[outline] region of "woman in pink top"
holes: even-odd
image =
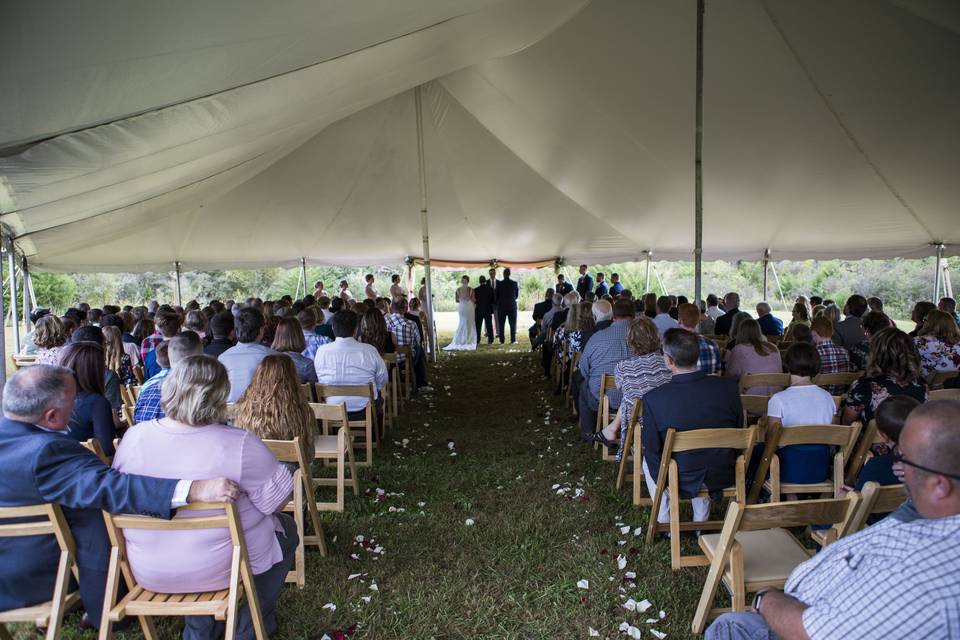
[[[225,425],[229,380],[224,366],[208,356],[190,356],[179,363],[163,382],[161,402],[166,418],[137,424],[126,433],[115,455],[113,467],[127,473],[150,473],[158,477],[193,479],[226,477],[238,483],[241,491],[237,506],[268,633],[276,629],[275,607],[298,540],[292,517],[276,513],[289,501],[294,483],[291,473],[253,433]],[[134,530],[124,531],[130,564],[137,581],[148,590],[169,593],[187,593],[228,588],[232,550],[229,533],[226,529],[169,532]],[[223,633],[222,623],[216,623],[212,617],[187,617],[184,639],[216,638]],[[238,638],[253,637],[249,614],[245,607],[238,620]],[[189,512],[175,517],[198,517],[206,512]]]
[[[762,334],[758,322],[751,318],[745,318],[739,323],[735,337],[736,346],[726,353],[725,375],[738,378],[744,374],[777,373],[783,373],[781,357],[776,346],[766,341]],[[781,391],[782,387],[772,386],[762,386],[745,389],[745,394],[756,394],[767,395]]]

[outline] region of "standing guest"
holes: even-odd
[[[705,335],[715,335],[715,321],[707,312],[707,307],[705,302],[702,300],[697,303],[699,308],[700,317],[697,328],[697,333]],[[679,319],[679,308],[678,310],[678,321]]]
[[[671,319],[676,320],[677,316],[677,308],[681,302],[685,303],[689,301],[684,296],[682,302],[679,296],[669,295],[670,307],[668,314]]]
[[[495,293],[498,282],[496,275],[496,268],[490,268],[488,271],[488,283]],[[500,335],[500,328],[497,323],[497,302],[494,298],[493,328],[494,339]]]
[[[605,281],[605,274],[602,272],[598,272],[596,276],[596,287],[594,293],[597,299],[599,299],[608,294],[608,289],[607,285]]]
[[[821,296],[814,295],[809,296],[809,303],[811,307],[824,304],[824,301]]]
[[[157,314],[156,325],[160,335],[149,336],[144,341],[141,349],[144,365],[144,375],[149,378],[156,374],[160,368],[156,362],[156,355],[153,351],[160,342],[166,342],[178,333],[181,328],[181,320],[179,314],[173,311],[162,311]]]
[[[297,314],[296,317],[304,337],[305,347],[301,354],[312,361],[318,347],[322,345],[331,342],[332,338],[326,336],[318,335],[316,331],[317,321],[316,310],[312,307],[306,307]]]
[[[324,283],[321,281],[317,281],[314,286],[314,290],[313,294],[314,298],[318,300],[323,297],[329,297],[325,289]]]
[[[783,333],[783,323],[780,319],[773,315],[770,305],[766,302],[761,302],[756,305],[756,311],[758,315],[757,320],[761,328],[763,335],[768,336],[781,336]]]
[[[797,302],[792,309],[792,318],[783,335],[785,340],[790,341],[795,341],[794,333],[797,326],[805,326],[809,328],[811,322],[808,308],[805,303]]]
[[[383,315],[378,309],[368,309],[361,318],[360,323],[360,342],[374,346],[380,354],[396,353],[396,338],[388,329]]]
[[[173,367],[189,357],[203,354],[203,344],[194,332],[186,331],[157,347],[157,357],[162,369],[157,375],[144,383],[138,396],[134,412],[134,424],[164,417],[161,401],[162,383]]]
[[[249,386],[236,404],[231,422],[235,426],[250,432],[262,440],[290,440],[299,437],[307,460],[314,459],[314,435],[317,423],[309,403],[301,394],[299,376],[293,361],[289,358],[279,355],[266,357],[260,364]]]
[[[516,344],[517,303],[519,295],[518,283],[510,278],[511,272],[510,268],[504,268],[503,273],[503,279],[498,282],[496,288],[497,314],[497,322],[500,332],[499,338],[500,344],[504,344],[506,326],[505,322],[509,322],[510,328],[510,344]]]
[[[406,317],[407,303],[405,299],[395,301],[392,305],[392,312],[385,317],[386,324],[392,334],[398,347],[407,346],[411,347],[413,358],[412,364],[416,380],[416,385],[418,389],[427,387],[425,361],[423,350],[421,344],[421,337],[416,324]],[[403,366],[406,359],[406,354],[397,354],[397,366]],[[344,336],[338,335],[334,326],[334,334],[339,338]],[[354,331],[356,328],[356,319],[354,319]],[[318,365],[318,375],[321,373]]]
[[[564,274],[557,274],[557,281],[554,287],[556,291],[562,295],[569,293],[574,290],[573,286],[566,281]]]
[[[351,311],[342,310],[335,314],[331,322],[336,338],[333,343],[321,346],[318,350],[315,359],[315,365],[319,383],[329,385],[360,385],[373,384],[376,412],[381,419],[383,411],[382,391],[388,381],[387,369],[380,353],[376,346],[357,341],[355,337],[358,329],[359,318]],[[333,404],[344,403],[350,419],[363,419],[364,410],[370,401],[366,398],[355,396],[327,397],[325,402]],[[405,298],[394,302],[394,307],[400,304],[406,304]]]
[[[375,300],[380,296],[375,286],[375,278],[373,274],[367,274],[365,277],[365,281],[366,283],[364,292],[365,294],[365,299]]]
[[[135,426],[128,431],[116,453],[113,465],[119,472],[174,477],[201,478],[225,475],[236,477],[240,492],[236,502],[244,540],[267,633],[276,632],[276,606],[298,542],[297,529],[292,517],[279,512],[292,496],[293,475],[254,434],[225,424],[230,383],[224,366],[209,356],[198,355],[186,359],[173,370],[164,383],[161,403],[166,417]],[[128,561],[141,586],[159,593],[193,593],[226,589],[231,579],[232,547],[227,529],[180,531],[174,535],[160,530],[124,530]],[[184,636],[188,638],[216,638],[224,634],[224,623],[215,621],[212,616],[186,616]],[[237,637],[253,638],[252,622],[246,600],[238,614]]]
[[[835,326],[834,342],[839,346],[848,350],[865,339],[863,331],[861,318],[867,311],[867,303],[865,298],[858,294],[853,294],[847,300],[844,308],[845,316],[844,320]]]
[[[224,310],[217,313],[210,319],[209,326],[212,337],[211,341],[204,348],[204,354],[216,358],[224,352],[234,346],[234,317],[232,313]]]
[[[634,316],[634,307],[631,301],[619,300],[613,305],[613,321],[609,327],[593,334],[583,350],[578,367],[582,381],[577,402],[582,440],[587,443],[593,441],[599,404],[599,389],[602,374],[614,375],[617,364],[630,356],[627,340],[628,331]],[[611,409],[618,409],[622,395],[617,389],[607,393]]]
[[[761,333],[758,322],[750,317],[739,322],[736,335],[736,346],[732,349],[727,351],[726,360],[725,375],[737,379],[746,374],[779,373],[783,372],[780,354],[776,346],[766,341]],[[755,394],[768,395],[781,389],[778,387],[766,385],[744,389],[746,394]]]
[[[96,439],[106,454],[111,456],[114,450],[113,441],[116,435],[113,411],[110,403],[105,396],[105,361],[103,347],[93,342],[77,342],[67,345],[61,356],[60,365],[72,371],[77,390],[76,399],[67,430],[67,435],[81,443],[92,438]]]
[[[54,314],[43,316],[37,323],[34,332],[34,341],[37,347],[36,358],[36,363],[52,365],[58,363],[65,343],[68,337],[62,320]]]
[[[291,359],[295,367],[300,383],[313,383],[318,382],[313,360],[303,355],[307,350],[303,331],[298,320],[291,318],[283,318],[278,322],[271,348],[277,352],[285,354]],[[379,314],[376,310],[372,308],[372,312]]]
[[[406,297],[406,292],[401,284],[401,276],[398,274],[393,274],[391,277],[390,296],[392,301],[402,297]]]
[[[711,319],[715,321],[724,314],[724,310],[720,308],[718,297],[714,294],[707,294],[706,303],[706,313]]]
[[[907,395],[922,403],[926,401],[927,389],[921,378],[921,369],[920,358],[913,341],[907,334],[898,329],[886,328],[871,337],[869,361],[863,376],[851,386],[844,401],[843,424],[850,424],[856,420],[865,425],[873,418],[878,405],[889,396]]]
[[[495,291],[484,276],[479,277],[479,286],[474,289],[475,307],[475,323],[477,344],[480,344],[482,334],[481,330],[485,327],[488,345],[494,342],[493,323],[493,318],[495,311]],[[538,303],[534,308],[534,317],[536,321],[539,306],[541,312],[544,311],[542,307],[543,303]],[[531,326],[531,344],[535,338],[534,331],[537,325]]]
[[[716,318],[716,327],[715,329],[716,335],[730,335],[731,331],[731,325],[734,317],[739,311],[740,298],[738,293],[734,292],[728,292],[724,298],[725,307],[725,311],[723,315]]]
[[[349,290],[349,285],[347,280],[340,280],[339,287],[338,296],[341,300],[346,301],[353,301],[354,299],[353,295]]]
[[[623,292],[624,288],[620,281],[620,275],[617,273],[611,273],[611,284],[609,290],[609,295],[615,298]]]
[[[832,324],[828,318],[821,316],[813,319],[811,323],[811,333],[814,345],[819,358],[819,372],[827,374],[838,373],[845,373],[851,371],[850,359],[847,351],[833,343],[832,338],[834,333]],[[837,395],[846,391],[843,386],[831,385],[827,390],[832,394]]]
[[[678,307],[678,328],[686,330],[697,335],[699,347],[698,370],[708,375],[719,374],[722,368],[722,362],[720,349],[717,343],[700,335],[697,329],[697,325],[701,320],[700,312],[694,304],[683,304]]]
[[[412,309],[408,303],[408,308],[404,315],[405,318],[413,322],[416,326],[418,332],[423,342],[428,342],[427,319],[425,313],[421,313],[420,309]],[[357,314],[360,318],[366,310],[362,310]]]
[[[960,563],[960,489],[960,425],[955,418],[960,412],[960,401],[938,401],[916,408],[909,416],[901,436],[899,446],[905,481],[914,506],[910,514],[902,509],[877,524],[832,543],[793,570],[782,591],[775,589],[761,590],[754,599],[752,612],[727,613],[718,618],[706,632],[707,640],[737,640],[778,638],[954,638],[960,636],[956,602],[960,601],[960,582],[956,578],[956,568]]]
[[[670,381],[672,375],[660,353],[661,337],[657,328],[646,316],[639,316],[632,320],[627,336],[628,347],[633,356],[616,364],[614,375],[617,388],[622,393],[622,400],[616,415],[612,422],[594,435],[594,440],[610,448],[617,446],[616,460],[620,460],[627,445],[623,439],[626,431],[622,428],[632,415],[634,404],[641,401],[646,393]],[[637,429],[642,427],[642,416],[638,416]]]
[[[660,296],[656,302],[656,309],[657,313],[653,319],[653,321],[657,328],[661,336],[669,329],[677,328],[678,324],[676,320],[672,318],[670,314],[672,307],[672,300],[667,296]]]
[[[277,352],[261,344],[265,322],[262,313],[254,307],[244,307],[237,316],[235,323],[235,332],[238,343],[221,354],[217,359],[223,364],[227,371],[230,379],[230,390],[228,399],[230,403],[236,402],[249,384],[259,363],[268,355],[276,355]]]
[[[960,324],[960,315],[958,315],[956,307],[956,300],[951,297],[944,297],[939,300],[937,308],[951,316],[955,323]]]
[[[671,428],[683,431],[707,428],[738,428],[742,422],[742,407],[736,382],[727,378],[706,375],[698,369],[699,344],[695,335],[683,329],[671,329],[663,336],[663,350],[665,363],[672,373],[671,381],[647,392],[642,399],[644,428],[640,431],[643,447],[643,469],[648,488],[653,496],[657,483],[652,474],[658,473],[667,432]],[[713,495],[734,483],[734,470],[737,453],[729,449],[702,449],[673,455],[678,464],[680,482],[679,493],[681,497],[693,499],[693,521],[704,521],[709,517],[710,497],[697,497],[704,485]],[[664,495],[657,518],[658,523],[669,523],[669,501]]]
[[[869,356],[870,348],[870,341],[872,337],[884,329],[892,327],[892,321],[885,314],[878,312],[867,312],[861,319],[864,332],[865,338],[862,342],[850,349],[850,359],[852,370],[859,371],[866,369]]]
[[[105,364],[108,370],[112,371],[118,378],[121,385],[137,385],[138,381],[133,372],[130,356],[124,349],[119,328],[112,326],[104,326],[102,330],[104,345]]]
[[[918,336],[914,340],[921,359],[921,371],[924,378],[928,378],[933,373],[939,371],[957,371],[960,367],[960,328],[949,313],[939,310],[932,310],[927,315]]]
[[[586,297],[587,293],[593,292],[594,288],[594,281],[588,272],[588,265],[583,264],[579,266],[579,277],[577,283],[576,290],[582,299]]]

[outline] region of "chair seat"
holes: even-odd
[[[229,589],[212,592],[177,594],[156,593],[137,587],[120,601],[111,611],[110,616],[112,620],[119,621],[122,612],[124,616],[153,615],[211,615],[218,619],[224,619],[229,605]]]
[[[338,440],[337,436],[315,436],[314,441],[315,457],[335,457],[339,453],[337,441]]]
[[[751,531],[742,531],[737,533],[735,539],[741,546],[743,553],[745,583],[784,583],[795,567],[810,558],[810,552],[801,545],[786,529],[776,528],[767,530]],[[699,537],[700,546],[707,556],[712,560],[721,534],[704,534]]]
[[[33,622],[36,626],[43,627],[48,626],[51,611],[53,604],[52,600],[47,602],[16,609],[13,609],[0,612],[0,623],[23,622]],[[78,590],[67,594],[65,601],[65,610],[68,610],[77,604],[81,598]]]

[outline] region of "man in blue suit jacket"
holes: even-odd
[[[760,326],[763,335],[768,336],[781,336],[783,333],[783,322],[777,317],[772,315],[772,310],[769,304],[765,302],[761,302],[756,305],[756,309],[758,316],[757,321]]]
[[[663,336],[664,358],[673,375],[671,382],[647,392],[643,398],[643,426],[641,433],[644,450],[643,468],[651,495],[654,491],[667,431],[671,428],[681,431],[709,428],[740,427],[742,422],[742,408],[736,379],[709,376],[699,370],[699,341],[696,334],[682,329],[669,329]],[[680,485],[679,494],[686,498],[693,498],[694,521],[705,521],[709,515],[710,498],[694,498],[704,484],[711,493],[733,485],[737,451],[729,449],[702,449],[673,454],[679,468]],[[669,522],[669,504],[665,495],[658,516],[658,523]]]
[[[82,624],[89,627],[99,627],[110,549],[101,510],[170,519],[175,508],[194,501],[225,501],[235,499],[238,494],[237,484],[225,479],[194,481],[155,478],[119,473],[108,466],[66,433],[77,389],[70,369],[46,365],[39,365],[18,371],[5,385],[3,396],[3,417],[0,421],[0,466],[5,474],[0,489],[0,506],[20,506],[53,502],[61,506],[76,543],[81,598],[87,613]],[[60,551],[52,535],[0,539],[0,610],[29,606],[49,600],[52,596]]]
[[[592,293],[594,289],[594,279],[587,273],[588,269],[587,265],[584,264],[579,267],[580,276],[577,282],[576,290],[580,295],[581,299],[585,299],[587,294],[588,293]]]
[[[511,270],[507,267],[503,272],[503,279],[496,283],[495,294],[497,318],[497,324],[499,328],[499,342],[504,345],[505,335],[505,322],[509,321],[511,344],[516,344],[517,302],[519,294],[518,283],[510,279]]]

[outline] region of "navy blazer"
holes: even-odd
[[[670,382],[647,392],[643,398],[643,424],[641,432],[645,460],[652,477],[657,477],[667,430],[671,428],[681,431],[709,428],[740,427],[742,422],[742,409],[737,381],[732,378],[709,376],[700,371],[686,374],[675,374]],[[704,484],[712,491],[728,487],[734,483],[737,451],[729,449],[704,449],[673,454],[679,468],[681,497],[694,497]]]
[[[494,302],[495,296],[495,291],[493,287],[487,284],[474,288],[475,302],[475,315],[485,316],[493,314],[495,310],[495,306]]]
[[[504,278],[496,283],[496,295],[495,299],[498,310],[508,311],[513,311],[517,309],[517,301],[519,294],[519,288],[517,282],[511,279]]]
[[[541,320],[544,316],[552,307],[552,300],[546,300],[535,304],[533,308],[532,317],[534,321]]]
[[[593,277],[588,274],[583,274],[578,278],[576,290],[580,294],[581,298],[585,298],[587,293],[593,292],[594,288],[594,282]]]
[[[608,294],[608,288],[606,282],[601,282],[596,285],[595,295],[598,299]]]
[[[113,470],[65,432],[49,432],[27,423],[0,418],[0,465],[5,475],[0,485],[0,506],[20,506],[50,502],[61,505],[77,546],[77,563],[83,576],[85,568],[100,572],[106,572],[110,549],[101,510],[167,518],[172,517],[171,505],[177,481],[125,474]],[[60,551],[52,535],[0,539],[0,610],[29,606],[51,599]]]
[[[779,336],[783,334],[783,322],[771,313],[760,317],[757,320],[762,332],[766,336]]]

